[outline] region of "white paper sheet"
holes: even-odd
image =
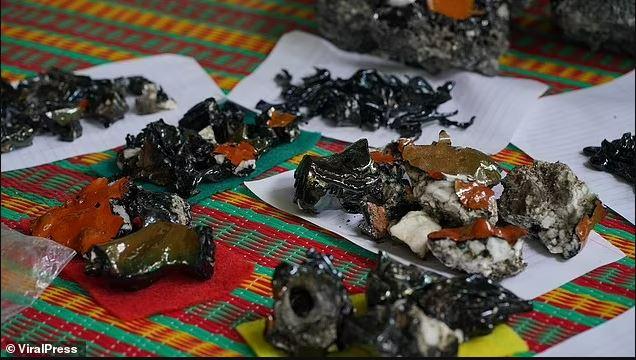
[[[84,74],[96,78],[113,78],[123,76],[141,75],[159,84],[177,103],[177,109],[146,115],[136,115],[132,108],[123,118],[105,129],[100,123],[82,119],[83,135],[72,142],[59,141],[57,136],[48,135],[36,136],[33,141],[33,145],[1,155],[1,171],[30,167],[78,155],[103,151],[124,144],[126,135],[130,133],[137,134],[148,123],[162,118],[168,123],[176,125],[181,116],[191,107],[200,101],[211,96],[218,98],[224,97],[224,93],[199,64],[193,58],[171,54],[165,54],[111,63],[77,71],[78,74]]]
[[[280,91],[272,78],[284,68],[294,76],[294,81],[298,82],[302,76],[311,75],[314,71],[314,67],[322,67],[331,71],[332,76],[349,77],[357,70],[365,68],[374,68],[386,73],[409,75],[422,75],[434,85],[438,85],[447,80],[456,80],[456,86],[452,93],[453,99],[441,108],[445,111],[459,110],[459,114],[452,119],[467,121],[475,114],[475,123],[467,129],[450,128],[451,137],[456,144],[476,147],[487,152],[496,153],[507,145],[523,117],[547,89],[546,85],[536,81],[501,77],[488,77],[468,72],[453,71],[437,76],[431,76],[422,71],[372,56],[341,51],[324,39],[303,32],[295,31],[284,35],[264,62],[252,74],[241,81],[227,97],[231,100],[248,108],[252,108],[262,99],[272,103],[282,102],[279,97]],[[336,127],[328,123],[321,118],[315,118],[302,128],[309,131],[321,132],[325,136],[351,142],[366,137],[372,147],[380,147],[400,136],[392,130],[382,128],[375,131],[364,131],[356,127]],[[434,122],[424,125],[422,136],[417,143],[429,143],[438,138],[438,134],[441,129],[447,129]]]
[[[600,325],[568,339],[565,341],[537,355],[539,357],[634,357],[636,352],[634,338],[636,313],[633,307],[631,309],[615,318]]]
[[[551,255],[539,244],[527,243],[524,249],[524,259],[528,264],[527,268],[519,274],[501,282],[502,285],[522,298],[531,299],[543,294],[567,282],[596,268],[623,258],[624,254],[596,233],[592,232],[584,249],[576,256],[566,261],[557,256]],[[392,255],[395,259],[405,263],[411,263],[450,276],[458,273],[448,269],[433,258],[424,260],[417,257],[407,247],[389,242],[377,243],[360,233],[357,226],[361,219],[361,215],[352,215],[340,210],[327,210],[315,215],[301,212],[293,202],[294,186],[293,171],[289,171],[258,181],[244,183],[256,196],[273,206],[288,213],[295,215],[340,235],[354,243],[370,251],[377,252],[382,250]]]
[[[633,223],[635,215],[635,196],[633,187],[614,175],[593,169],[587,165],[588,158],[582,154],[582,149],[587,146],[600,146],[603,139],[613,140],[619,138],[626,132],[634,134],[635,122],[635,77],[633,72],[606,84],[590,88],[542,98],[514,135],[512,142],[535,159],[554,161],[560,161],[569,165],[578,177],[587,183],[591,190],[597,193],[602,201]]]

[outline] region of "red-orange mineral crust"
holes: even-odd
[[[484,209],[488,209],[491,200],[495,195],[492,189],[484,185],[474,182],[467,182],[456,180],[455,183],[455,191],[464,207],[475,210]]]
[[[510,245],[514,245],[518,239],[524,236],[528,233],[525,229],[516,226],[510,225],[502,227],[494,227],[484,219],[478,219],[471,225],[455,228],[448,228],[433,232],[428,235],[429,240],[437,240],[450,239],[457,242],[460,242],[479,239],[486,239],[490,237],[496,237],[506,240]]]
[[[581,242],[585,244],[589,234],[596,224],[598,224],[607,214],[607,212],[600,201],[597,201],[595,208],[591,217],[584,215],[579,222],[576,227],[576,233]]]
[[[232,165],[237,166],[244,160],[252,160],[256,159],[256,150],[248,141],[243,141],[238,144],[232,144],[230,143],[218,145],[214,150],[214,154],[220,154],[225,155]]]
[[[123,218],[113,213],[110,204],[110,200],[121,199],[127,191],[129,183],[129,178],[123,178],[109,185],[107,178],[99,178],[94,180],[74,197],[68,200],[60,207],[54,208],[35,220],[32,226],[32,235],[48,238],[73,249],[82,254],[86,253],[95,245],[106,243],[116,236],[124,222]]]
[[[290,124],[296,119],[296,115],[277,110],[276,110],[271,113],[271,116],[267,123],[270,128],[284,127]]]
[[[373,161],[378,164],[389,164],[389,165],[393,164],[396,160],[396,158],[391,153],[382,151],[372,151],[371,150],[370,155]]]
[[[475,0],[428,0],[427,3],[430,11],[438,13],[447,16],[456,20],[465,20],[478,13],[475,8]]]

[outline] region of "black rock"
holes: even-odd
[[[376,356],[397,357],[448,357],[457,355],[460,339],[459,334],[454,331],[442,322],[425,314],[415,303],[406,299],[401,299],[394,302],[373,307],[364,316],[347,320],[344,325],[343,336],[343,343],[362,345]]]
[[[603,140],[600,147],[591,146],[583,149],[584,154],[590,157],[589,162],[591,166],[598,170],[610,172],[624,179],[636,187],[636,168],[634,162],[636,155],[636,150],[635,145],[636,141],[636,137],[630,133],[625,133],[621,138],[611,141]]]
[[[127,135],[125,149],[118,155],[118,165],[122,170],[123,174],[135,179],[145,180],[161,186],[167,187],[171,190],[184,197],[188,197],[196,192],[196,187],[208,173],[224,173],[218,177],[223,179],[231,174],[225,172],[214,160],[213,153],[214,149],[213,145],[199,139],[196,133],[186,133],[171,125],[167,124],[162,120],[148,124],[137,136]]]
[[[83,134],[80,119],[85,118],[96,120],[107,127],[114,122],[121,119],[129,109],[125,99],[126,95],[141,95],[137,98],[145,97],[147,104],[152,103],[145,113],[151,113],[174,107],[174,102],[162,91],[151,94],[142,89],[160,89],[157,85],[142,77],[117,78],[113,80],[105,79],[92,79],[88,76],[76,75],[54,68],[49,71],[19,82],[16,88],[2,79],[2,112],[1,116],[2,130],[2,152],[8,152],[20,147],[29,146],[34,135],[52,133],[64,141],[72,141]]]
[[[271,125],[270,113],[263,113],[257,116],[254,123],[247,123],[245,113],[237,105],[228,102],[220,105],[212,98],[208,98],[192,107],[179,122],[179,127],[167,124],[161,119],[146,126],[138,135],[127,135],[125,149],[118,155],[118,165],[125,175],[166,187],[184,197],[189,197],[197,192],[197,186],[201,181],[210,182],[218,182],[233,176],[246,176],[254,171],[258,157],[275,146],[295,140],[300,131],[295,119],[281,128]],[[248,156],[244,158],[239,149],[247,149]],[[233,158],[232,153],[241,155]]]
[[[345,211],[353,213],[360,213],[363,205],[366,201],[366,197],[372,196],[380,197],[380,176],[378,168],[370,157],[367,139],[361,139],[348,147],[342,153],[324,157],[320,157],[308,155],[304,156],[294,174],[295,182],[295,192],[294,201],[302,210],[310,212],[318,212],[333,198],[337,199]]]
[[[498,69],[498,58],[508,50],[509,19],[510,15],[507,0],[476,0],[473,15],[465,19],[457,19],[429,10],[429,2],[423,0],[403,1],[404,6],[394,5],[388,0],[319,0],[317,4],[317,20],[321,34],[342,49],[365,53],[369,52],[407,64],[421,67],[432,73],[451,68],[460,68],[492,75],[496,74]]]
[[[331,346],[338,345],[344,321],[353,315],[353,308],[342,282],[342,274],[333,266],[331,257],[310,250],[307,254],[308,260],[300,265],[294,265],[283,263],[276,268],[273,277],[273,288],[275,301],[273,314],[268,321],[265,336],[268,341],[276,347],[285,351],[291,355],[320,356],[324,355]]]
[[[505,322],[509,316],[519,313],[527,312],[532,310],[532,303],[521,299],[514,294],[481,275],[470,275],[437,281],[413,295],[418,304],[426,314],[442,321],[451,328],[461,330],[466,338],[490,334],[497,324]]]
[[[234,140],[233,135],[239,131],[243,127],[244,112],[232,103],[227,103],[222,107],[216,102],[214,98],[208,98],[189,109],[179,122],[179,127],[193,130],[198,133],[209,142],[222,144]]]
[[[633,0],[615,0],[609,1],[587,0],[551,0],[552,10],[557,23],[563,31],[565,36],[575,41],[585,43],[594,50],[602,48],[617,51],[621,51],[636,56],[636,35],[635,31],[636,25],[635,17],[636,11],[636,5]]]
[[[187,226],[190,226],[192,217],[190,205],[187,201],[175,194],[164,192],[157,192],[145,190],[139,186],[131,185],[125,197],[120,202],[124,208],[134,230],[145,227],[153,223],[161,221],[175,223]]]
[[[411,297],[413,294],[427,287],[432,283],[441,279],[441,276],[432,272],[425,271],[413,265],[407,266],[392,260],[384,252],[380,252],[377,267],[369,273],[367,284],[367,303],[369,307],[380,305],[392,304],[397,300]]]
[[[282,88],[281,96],[286,103],[275,105],[259,102],[260,108],[271,107],[310,118],[320,116],[332,122],[337,126],[356,126],[369,130],[374,130],[380,127],[386,127],[396,130],[402,137],[417,138],[421,135],[423,123],[438,121],[445,126],[456,126],[464,129],[473,123],[473,118],[466,122],[458,122],[447,119],[458,112],[440,113],[438,107],[451,99],[450,93],[454,86],[454,82],[448,82],[434,89],[424,78],[417,76],[403,80],[395,76],[388,76],[371,69],[360,70],[347,79],[333,78],[327,69],[316,69],[316,74],[302,79],[302,83],[297,85],[292,83],[292,76],[284,70],[276,76],[275,82]],[[300,109],[307,109],[303,113]]]

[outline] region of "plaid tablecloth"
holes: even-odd
[[[374,255],[338,236],[273,208],[257,199],[243,186],[207,198],[195,205],[193,210],[195,221],[213,227],[218,240],[231,245],[248,260],[257,264],[253,273],[236,275],[245,277],[243,283],[230,294],[220,295],[204,303],[170,313],[124,323],[99,306],[77,283],[57,278],[36,303],[2,326],[2,355],[6,355],[4,344],[21,341],[86,341],[88,355],[142,355],[249,356],[253,354],[233,328],[238,324],[268,315],[272,305],[270,277],[274,268],[281,260],[299,262],[310,247],[333,254],[337,265],[344,274],[347,288],[353,293],[363,292],[367,270],[374,265]],[[1,72],[4,78],[19,79],[53,66],[71,70],[124,59],[169,52],[195,57],[224,90],[229,90],[263,60],[282,34],[293,29],[316,32],[312,0],[204,0],[182,1],[145,0],[2,0]],[[508,322],[528,343],[532,355],[612,318],[635,306],[634,226],[612,212],[595,230],[628,255],[619,261],[597,269],[535,299],[533,312],[514,317]],[[511,50],[502,58],[502,71],[508,75],[538,79],[549,84],[553,93],[601,84],[634,68],[634,59],[604,52],[594,53],[563,40],[546,15],[549,10],[546,1],[541,1],[523,17],[514,21]],[[58,205],[67,194],[77,191],[92,179],[91,166],[115,155],[111,151],[78,157],[28,169],[2,173],[1,222],[17,227],[20,220],[41,214],[49,207]],[[494,158],[507,169],[533,160],[511,144]],[[325,155],[342,150],[346,143],[323,138],[310,153]],[[299,161],[297,157],[276,167],[262,176],[267,176],[294,168]]]

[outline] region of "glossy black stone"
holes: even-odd
[[[345,322],[342,339],[344,343],[362,346],[375,356],[390,357],[448,357],[457,355],[460,340],[455,332],[442,322],[426,315],[415,303],[407,299],[401,299],[396,301],[371,308],[368,313],[360,317],[353,318]]]
[[[215,163],[213,155],[214,146],[200,139],[196,133],[187,133],[180,131],[177,127],[167,124],[162,119],[148,124],[137,136],[127,135],[125,148],[118,156],[118,164],[122,170],[123,174],[135,179],[145,180],[167,188],[186,198],[194,193],[197,186],[207,172],[222,172],[221,166]],[[219,180],[231,174],[218,175]]]
[[[233,176],[246,176],[255,170],[254,165],[231,164],[226,155],[222,161],[215,158],[215,150],[221,145],[247,142],[257,151],[255,160],[274,146],[294,141],[300,132],[295,121],[282,128],[271,128],[268,124],[270,117],[266,111],[260,114],[249,124],[243,110],[233,103],[218,104],[213,98],[208,98],[192,107],[181,119],[178,127],[167,124],[161,119],[147,125],[138,135],[127,135],[125,148],[118,156],[118,165],[124,174],[133,178],[147,181],[165,187],[185,198],[197,193],[197,187],[200,182],[218,182]]]
[[[227,103],[221,108],[214,98],[210,97],[197,104],[190,109],[186,113],[179,122],[179,127],[192,130],[198,133],[209,127],[213,136],[206,138],[205,133],[201,133],[203,137],[212,142],[221,144],[231,141],[235,141],[234,136],[240,131],[244,124],[244,112],[238,107],[232,103]]]
[[[175,223],[187,226],[190,226],[192,217],[189,203],[182,198],[175,194],[163,192],[148,191],[136,185],[130,185],[129,189],[126,195],[120,202],[126,211],[132,226],[132,230],[137,230],[160,221]]]
[[[508,50],[509,22],[510,18],[509,3],[514,10],[519,7],[520,0],[474,0],[474,13],[466,19],[458,19],[431,10],[432,1],[419,0],[409,1],[369,0],[317,0],[316,5],[316,21],[321,35],[343,50],[361,53],[369,53],[413,66],[423,67],[428,73],[435,73],[451,68],[460,68],[471,71],[476,71],[489,75],[495,75],[498,70],[498,59]],[[466,2],[454,1],[459,7]]]
[[[417,292],[413,297],[426,314],[444,322],[453,329],[460,329],[467,338],[489,334],[497,324],[505,322],[509,316],[519,313],[527,312],[532,310],[532,303],[522,299],[482,275],[471,275],[439,280],[422,290]]]
[[[16,88],[2,79],[2,153],[32,144],[33,135],[49,133],[56,135],[63,141],[72,141],[83,134],[80,119],[84,118],[96,121],[107,127],[114,122],[120,120],[129,109],[125,96],[137,96],[137,101],[143,99],[146,107],[142,113],[151,113],[174,107],[174,103],[159,86],[142,77],[134,77],[111,79],[92,79],[87,76],[73,74],[56,69],[52,69],[35,77],[20,81]]]
[[[283,263],[276,268],[273,277],[273,287],[275,303],[273,313],[268,322],[265,334],[266,339],[273,345],[291,355],[320,356],[326,354],[328,348],[334,345],[338,345],[344,321],[352,316],[353,308],[342,281],[342,275],[335,267],[330,256],[323,255],[311,249],[307,254],[307,261],[299,265]]]
[[[207,227],[191,229],[184,225],[159,221],[128,235],[111,241],[105,244],[94,246],[88,256],[89,260],[86,265],[87,273],[98,276],[107,276],[113,286],[129,290],[137,290],[148,286],[168,271],[172,269],[184,271],[194,277],[203,280],[211,279],[215,263],[214,257],[215,251],[211,228]]]
[[[604,139],[600,147],[591,146],[583,149],[584,154],[590,157],[589,164],[593,167],[598,170],[609,172],[622,178],[636,187],[636,169],[634,161],[636,157],[636,150],[635,145],[636,141],[635,136],[630,133],[624,133],[620,139],[609,141]]]
[[[346,212],[361,213],[363,205],[369,197],[381,198],[380,171],[369,155],[367,139],[362,139],[348,147],[341,153],[325,157],[320,157],[308,155],[304,156],[294,174],[295,180],[295,191],[294,202],[303,210],[310,212],[320,212],[334,197]]]
[[[436,121],[445,126],[456,126],[464,129],[473,123],[473,118],[465,122],[454,121],[447,118],[457,114],[457,111],[450,113],[438,113],[438,107],[451,99],[451,92],[454,86],[452,81],[435,88],[423,78],[418,76],[403,80],[395,76],[385,75],[373,69],[360,70],[348,79],[333,78],[327,69],[316,69],[316,74],[302,78],[302,83],[297,85],[292,83],[292,76],[285,70],[276,76],[275,81],[282,89],[281,96],[285,103],[274,105],[261,102],[260,107],[272,107],[298,114],[303,114],[308,118],[320,116],[332,122],[337,126],[358,126],[367,130],[374,130],[383,127],[395,129],[402,137],[417,138],[421,135],[421,128],[424,123]]]
[[[350,213],[358,213],[363,215],[363,220],[360,225],[360,230],[374,240],[380,240],[388,237],[388,227],[390,223],[397,221],[409,211],[420,208],[413,197],[410,184],[405,178],[405,172],[398,153],[394,155],[395,161],[388,163],[377,163],[372,159],[366,139],[362,139],[348,147],[341,153],[325,157],[305,155],[295,172],[295,190],[294,201],[304,212],[317,213],[325,209],[340,207]],[[396,144],[391,144],[383,151],[390,154]]]
[[[390,259],[387,254],[381,251],[379,257],[377,267],[369,273],[367,284],[367,303],[370,307],[378,305],[390,304],[399,299],[408,298],[416,292],[424,289],[434,282],[443,279],[443,277],[435,273],[423,270],[413,265],[404,265]]]

